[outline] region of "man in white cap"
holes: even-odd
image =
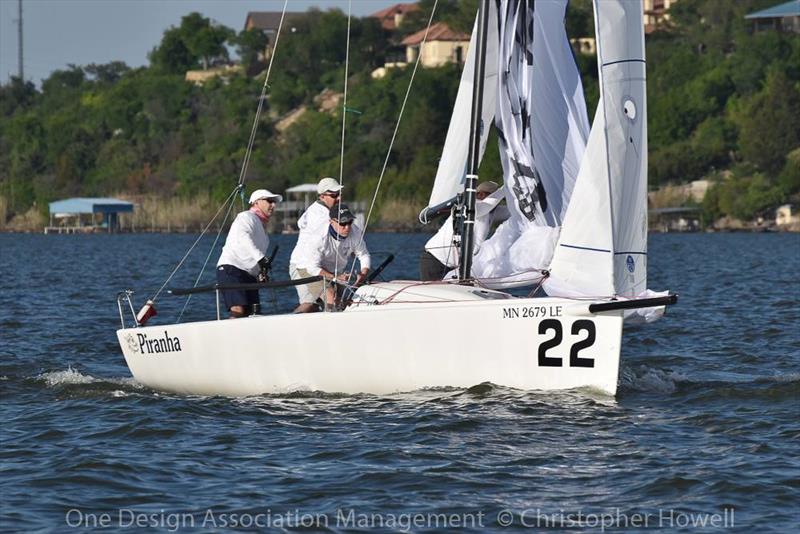
[[[454,218],[452,212],[440,229],[426,244],[420,256],[420,276],[423,281],[442,280],[447,273],[459,266],[459,249],[453,244],[454,232]],[[504,189],[499,187],[497,183],[490,181],[480,183],[476,190],[476,198],[473,253],[477,253],[481,245],[486,239],[494,223],[507,219],[509,215],[508,209],[504,206],[498,206],[504,197]]]
[[[347,205],[340,204],[330,207],[328,215],[328,222],[325,233],[308,240],[298,254],[292,272],[292,279],[319,276],[329,281],[347,282],[349,278],[348,264],[351,258],[356,257],[361,265],[354,286],[360,286],[367,277],[371,264],[371,259],[361,230],[354,224],[355,216]],[[300,305],[295,309],[295,313],[303,313],[319,311],[317,300],[323,297],[324,283],[319,282],[297,286]],[[335,286],[329,283],[324,298],[327,306],[334,306],[336,297]]]
[[[217,265],[217,280],[219,284],[255,283],[266,281],[269,262],[266,256],[269,243],[266,226],[274,210],[276,203],[282,201],[282,197],[265,189],[258,189],[252,193],[249,200],[250,209],[239,213],[234,220],[228,233],[227,238]],[[222,294],[231,318],[245,317],[255,312],[260,302],[258,290],[223,290]]]
[[[317,186],[318,200],[308,207],[298,220],[299,235],[296,245],[291,255],[289,265],[289,272],[292,279],[305,278],[299,272],[297,267],[305,253],[312,246],[312,242],[315,242],[327,234],[330,219],[329,214],[330,209],[339,202],[343,187],[336,179],[329,177],[322,178]],[[303,300],[307,298],[307,289],[303,286],[295,286],[301,306],[295,311],[312,311],[313,305],[303,306]]]
[[[311,204],[301,216],[298,220],[298,227],[301,235],[309,228],[323,229],[327,227],[329,219],[329,211],[331,207],[339,201],[343,187],[336,179],[329,177],[322,178],[317,186],[318,200]]]

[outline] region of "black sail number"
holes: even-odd
[[[562,328],[560,321],[553,319],[547,319],[540,322],[538,330],[539,334],[545,334],[550,330],[554,330],[555,334],[552,338],[540,344],[538,352],[538,362],[540,367],[562,367],[562,358],[548,357],[546,355],[547,350],[557,346],[561,343],[563,337]]]
[[[574,344],[570,350],[570,367],[583,367],[590,368],[594,367],[594,358],[582,358],[577,355],[580,351],[593,345],[596,338],[596,330],[594,322],[587,320],[579,320],[572,324],[571,331],[573,335],[577,335],[582,331],[586,331],[588,335],[584,339]]]
[[[589,320],[579,320],[572,323],[571,332],[573,336],[586,332],[586,336],[573,344],[570,349],[569,367],[593,368],[595,363],[593,358],[578,356],[581,351],[592,346],[596,339],[596,328],[594,322]],[[555,332],[553,336],[540,344],[538,350],[538,363],[540,367],[563,367],[562,357],[550,357],[546,356],[547,351],[561,344],[563,337],[563,328],[561,322],[555,319],[546,319],[539,322],[538,333],[544,335],[551,331]]]

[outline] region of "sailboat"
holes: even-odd
[[[134,379],[154,389],[189,394],[242,396],[302,390],[382,394],[445,386],[463,388],[486,382],[528,390],[590,389],[615,396],[619,374],[623,323],[631,311],[649,319],[660,315],[677,297],[646,293],[646,119],[644,42],[641,3],[624,0],[595,0],[594,7],[601,95],[591,130],[585,117],[582,90],[564,28],[565,0],[542,2],[482,0],[439,170],[426,214],[439,210],[442,204],[455,205],[461,221],[459,271],[456,280],[431,283],[402,280],[369,284],[358,288],[349,307],[339,313],[289,314],[152,326],[126,327],[120,304],[122,327],[116,334]],[[507,201],[512,215],[473,259],[472,249],[477,171],[492,121],[499,132]],[[534,284],[550,296],[515,297],[502,288]],[[344,331],[358,336],[358,342],[336,341]],[[269,339],[269,344],[252,343],[258,339]]]

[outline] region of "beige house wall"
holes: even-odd
[[[420,62],[424,67],[438,67],[450,63],[458,62],[463,63],[466,57],[468,49],[469,41],[433,41],[414,46],[408,46],[406,51],[407,61],[409,64],[415,62],[421,46],[422,51]]]
[[[779,207],[776,211],[776,225],[781,226],[785,226],[796,225],[800,224],[800,215],[793,212],[792,206],[787,204]]]
[[[644,20],[644,24],[646,28],[655,28],[660,23],[669,20],[669,14],[666,13],[677,0],[643,0]]]

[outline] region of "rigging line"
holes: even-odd
[[[193,243],[177,265],[170,274],[163,284],[150,300],[155,302],[160,294],[171,280],[180,268],[196,246],[202,238],[207,232],[222,210],[241,189],[238,185],[230,194],[223,204],[222,204],[209,222],[204,228],[199,236]]]
[[[279,41],[288,3],[288,0],[284,0],[284,4],[271,55],[266,74],[264,83],[260,95],[256,112],[247,147],[243,160],[240,172],[238,184],[243,185],[246,179],[246,175],[259,122],[265,99],[271,72]]]
[[[197,287],[200,281],[210,259],[215,250],[223,229],[227,223],[229,217],[232,209],[235,203],[235,199],[232,199],[228,204],[228,209],[222,222],[217,232],[217,234],[210,248],[209,252],[201,269],[192,287]],[[176,322],[180,323],[187,307],[193,295],[191,293],[187,298]]]
[[[347,96],[348,82],[349,60],[350,47],[351,27],[351,20],[352,0],[348,1],[348,19],[347,26],[346,49],[345,65],[344,72],[344,86],[342,108],[342,123],[341,142],[340,155],[339,184],[343,185],[343,170],[345,143],[347,108]],[[337,252],[334,273],[334,277],[338,276],[339,266],[339,255]],[[338,203],[339,208],[337,215],[337,221],[340,221],[341,211],[341,199]],[[346,263],[342,268],[346,271]]]
[[[365,218],[363,231],[359,243],[359,247],[366,234],[369,223],[385,173],[392,150],[399,128],[415,77],[421,59],[423,46],[427,41],[428,34],[438,5],[438,0],[435,0],[431,12],[422,42],[420,44],[420,50],[417,56],[403,101],[393,133],[379,177],[373,197],[371,201],[369,209]]]

